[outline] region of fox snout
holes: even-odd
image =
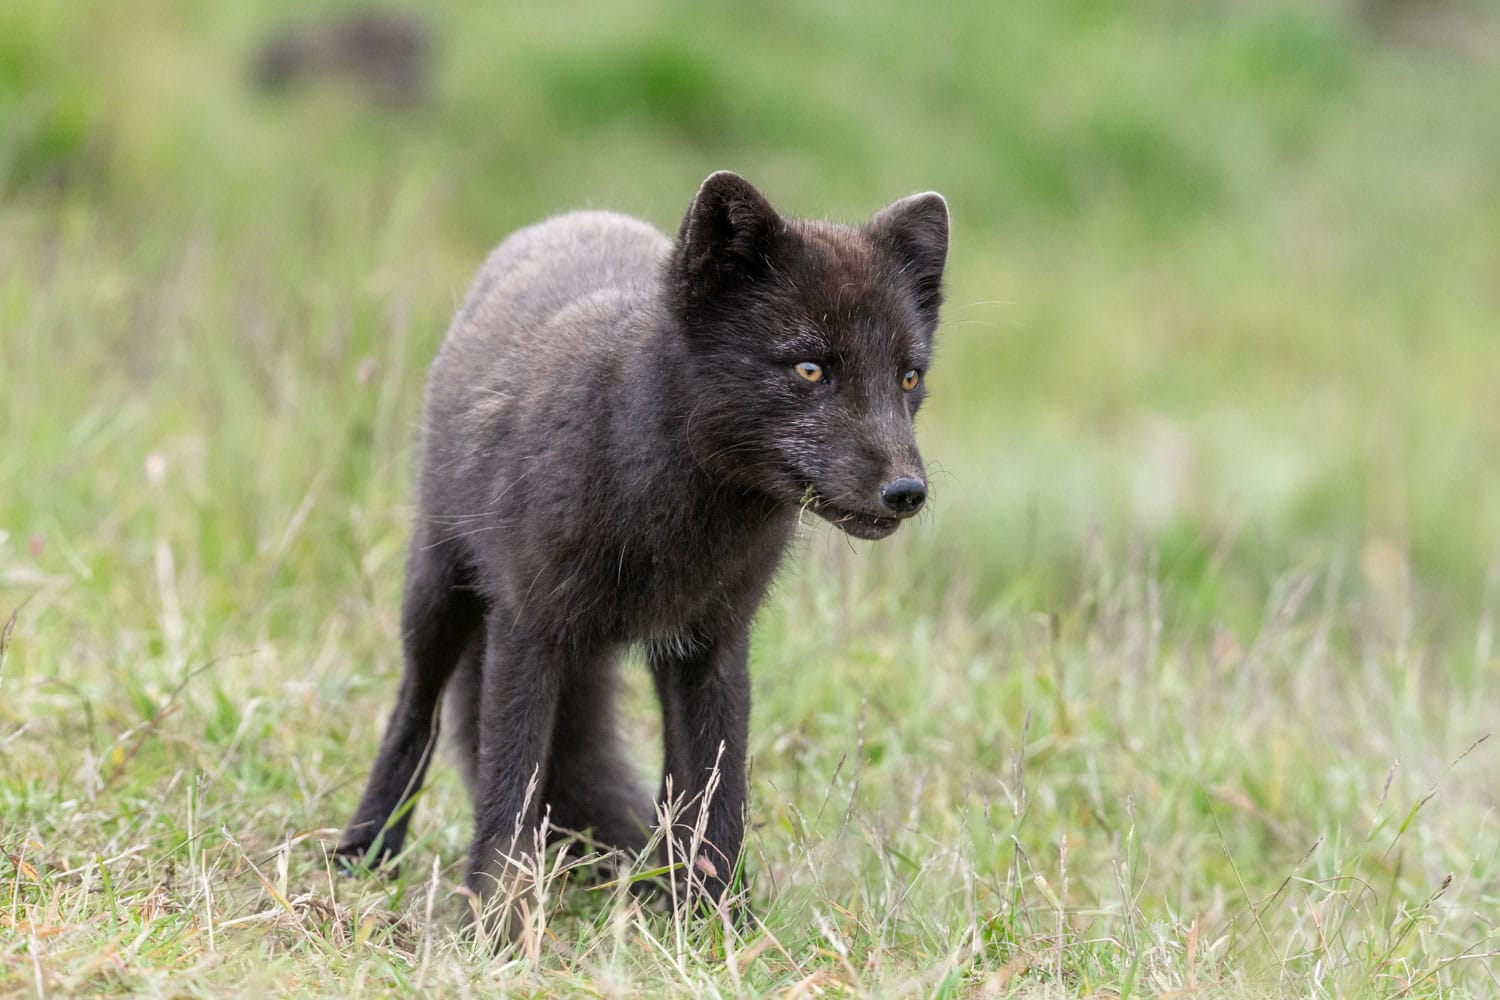
[[[904,469],[882,483],[880,479],[870,480],[847,468],[843,485],[839,484],[837,475],[823,481],[814,491],[811,506],[815,512],[845,532],[855,537],[870,540],[886,537],[895,531],[902,521],[917,515],[927,500],[928,485],[919,465],[914,469]]]
[[[863,539],[882,539],[896,531],[903,521],[920,513],[928,500],[929,484],[913,435],[910,415],[900,412],[874,417],[851,406],[844,418],[809,451],[827,456],[807,472],[811,487],[812,510],[848,534]]]

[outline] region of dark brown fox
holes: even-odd
[[[565,215],[517,232],[492,253],[467,295],[430,372],[422,434],[418,498],[402,610],[406,673],[367,788],[337,850],[346,859],[378,864],[400,853],[442,709],[472,796],[476,821],[467,884],[480,899],[517,880],[541,819],[630,852],[646,845],[657,812],[619,745],[613,704],[615,661],[630,643],[646,650],[664,718],[666,786],[688,806],[669,836],[677,858],[686,858],[695,821],[707,820],[689,870],[697,899],[719,903],[735,878],[743,835],[750,686],[747,669],[750,624],[805,508],[861,540],[886,537],[924,505],[928,485],[913,433],[937,325],[949,227],[946,202],[933,192],[898,200],[861,228],[783,218],[744,178],[720,171],[703,182],[673,242],[642,221],[601,211]]]

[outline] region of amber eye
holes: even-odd
[[[904,373],[901,380],[901,384],[904,391],[909,392],[916,388],[920,380],[920,372],[914,368]]]
[[[810,382],[819,383],[825,381],[824,367],[814,362],[804,361],[798,363],[793,366],[795,372],[802,378]]]

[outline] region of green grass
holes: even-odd
[[[254,38],[302,5],[90,4],[69,1],[0,10],[0,623],[0,878],[0,994],[754,994],[1445,997],[1496,993],[1500,886],[1497,605],[1500,600],[1500,282],[1500,14],[1486,3],[1450,0],[1419,21],[1385,5],[950,4],[926,14],[898,4],[552,4],[543,12],[435,7],[439,76],[428,104],[391,111],[334,85],[272,98],[246,85]],[[458,296],[489,246],[511,228],[583,204],[633,211],[670,230],[702,176],[728,165],[793,213],[858,219],[914,189],[943,190],[955,214],[949,302],[921,436],[934,476],[935,510],[888,543],[857,546],[812,525],[760,620],[756,642],[750,856],[759,925],[742,939],[671,922],[570,870],[553,876],[526,946],[493,956],[452,932],[468,810],[452,771],[437,767],[394,881],[334,879],[324,854],[355,802],[399,673],[397,609],[421,378]],[[640,668],[631,691],[642,769],[656,766],[657,730]]]

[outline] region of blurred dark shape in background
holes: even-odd
[[[1485,16],[1494,11],[1470,0],[1359,0],[1354,9],[1359,21],[1378,38],[1390,44],[1470,57],[1484,58],[1491,53],[1492,31],[1483,30],[1486,26]]]
[[[286,25],[269,36],[256,55],[253,72],[256,85],[266,91],[287,91],[322,79],[349,83],[372,101],[388,106],[408,106],[423,102],[429,94],[433,57],[432,34],[427,24],[413,13],[384,10],[358,10]]]

